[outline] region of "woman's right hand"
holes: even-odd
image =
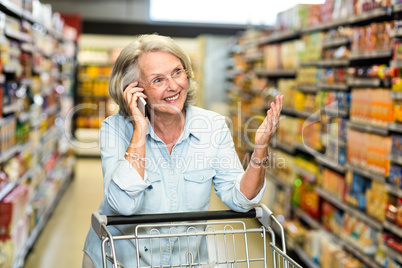
[[[143,116],[138,107],[137,102],[139,97],[147,98],[147,96],[143,93],[144,89],[140,87],[138,81],[135,81],[127,86],[124,90],[123,94],[126,106],[126,110],[130,117],[131,122],[135,130],[139,130],[140,129],[144,131],[144,137],[148,126],[149,119]]]

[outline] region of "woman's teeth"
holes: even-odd
[[[179,95],[180,94],[178,94],[174,96],[169,98],[165,98],[165,100],[170,101],[172,101],[178,99]]]

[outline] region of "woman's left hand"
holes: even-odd
[[[271,101],[271,108],[267,112],[267,114],[263,122],[257,130],[255,137],[255,148],[267,148],[272,137],[276,131],[279,125],[280,113],[281,113],[284,96],[280,95],[275,98],[275,103]]]

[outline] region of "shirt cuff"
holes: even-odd
[[[137,196],[145,190],[151,185],[148,179],[144,180],[133,166],[124,158],[124,159],[119,160],[117,167],[114,173],[113,180],[116,185],[130,196]],[[145,173],[145,178],[147,178],[146,171]]]
[[[238,203],[238,206],[242,207],[246,209],[250,209],[254,207],[259,204],[263,197],[265,191],[266,185],[266,180],[264,180],[264,184],[262,188],[259,192],[254,198],[250,200],[246,197],[243,194],[240,190],[240,180],[237,180],[235,183],[235,189],[236,187],[235,195],[235,199]]]

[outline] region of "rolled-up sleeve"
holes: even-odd
[[[127,126],[117,120],[105,120],[102,124],[100,134],[101,147],[102,167],[104,178],[104,192],[106,200],[109,206],[115,213],[123,215],[130,215],[138,212],[142,205],[144,190],[148,188],[149,184],[139,174],[125,158],[124,154],[128,146],[128,141],[124,135]],[[145,173],[145,178],[147,177]]]

